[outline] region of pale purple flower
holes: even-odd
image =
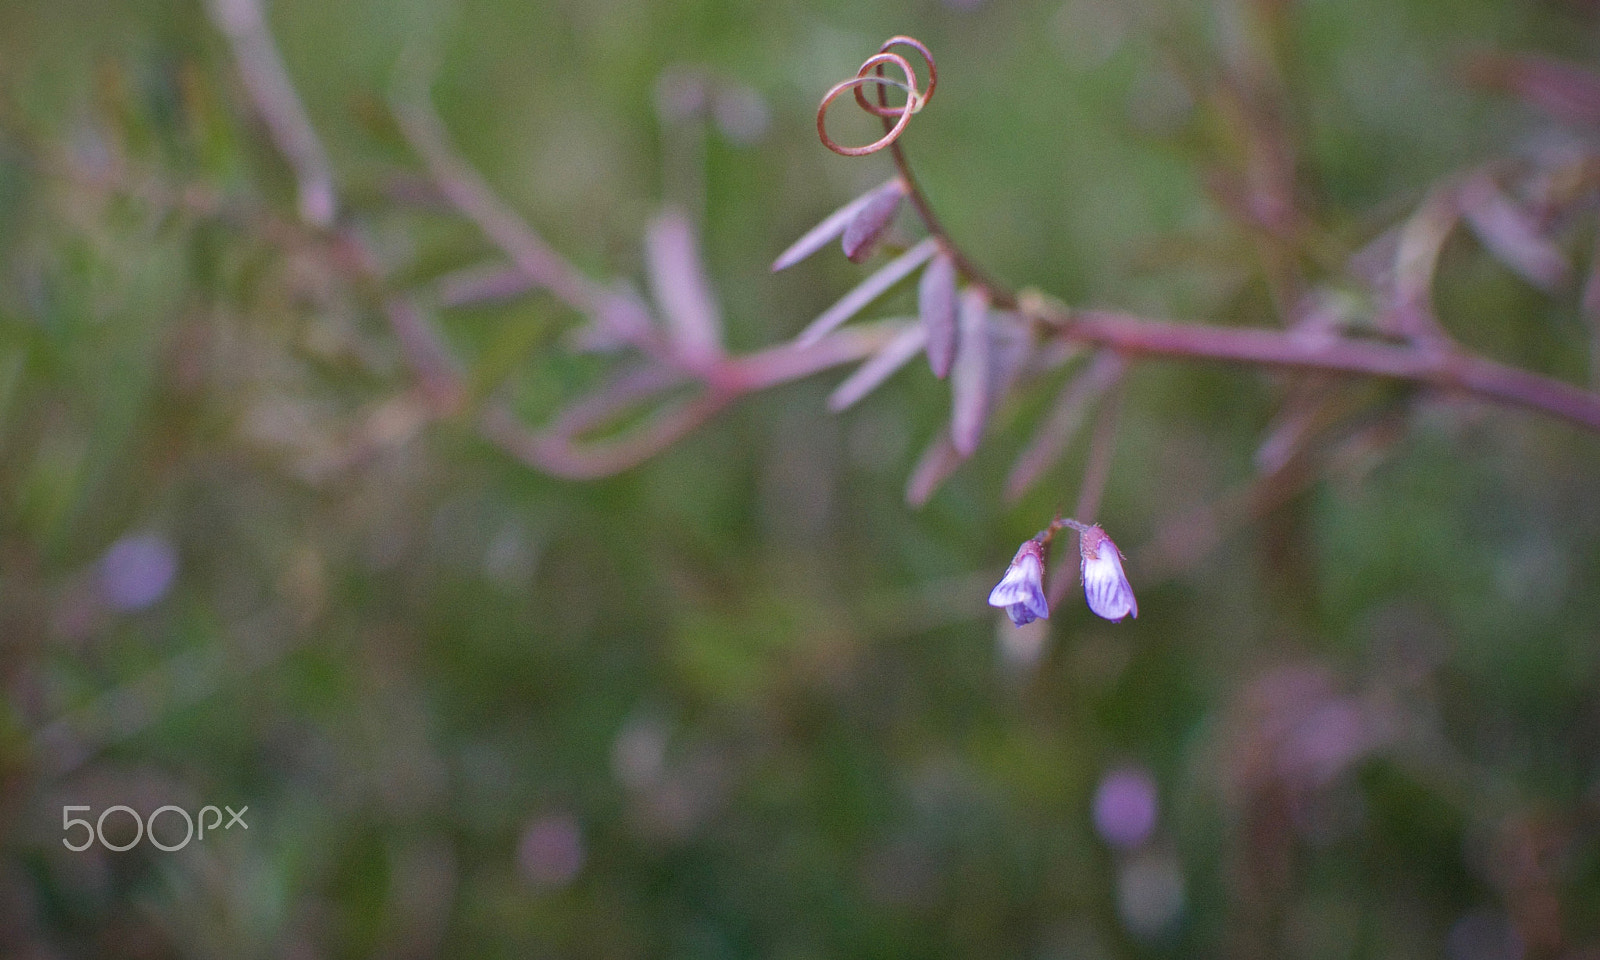
[[[1114,623],[1130,615],[1137,619],[1138,612],[1136,599],[1123,568],[1121,552],[1098,524],[1082,530],[1080,537],[1080,548],[1082,560],[1081,576],[1088,605],[1095,614]]]
[[[1110,772],[1099,784],[1092,802],[1093,821],[1098,832],[1109,845],[1124,850],[1133,850],[1143,845],[1153,835],[1159,812],[1157,786],[1149,772],[1141,767],[1127,767]]]
[[[517,851],[518,865],[524,878],[537,886],[551,888],[565,887],[575,879],[583,867],[586,858],[581,826],[575,818],[565,813],[554,813],[535,820],[524,829]]]
[[[132,612],[145,609],[157,603],[167,593],[177,574],[179,563],[177,552],[169,541],[158,533],[144,532],[124,536],[113,544],[102,557],[99,564],[99,585],[102,596],[109,606],[121,612]]]
[[[1015,556],[1002,579],[993,589],[988,599],[989,605],[1004,608],[1014,624],[1020,627],[1037,619],[1048,619],[1049,611],[1043,585],[1045,565],[1043,543],[1038,539],[1030,539],[1023,544]]]

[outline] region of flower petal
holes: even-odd
[[[1034,584],[1020,568],[1014,566],[992,590],[988,600],[990,606],[1002,607],[1017,603],[1028,603],[1038,591]]]
[[[1085,556],[1082,565],[1082,578],[1087,602],[1093,613],[1115,623],[1130,615],[1137,619],[1137,602],[1123,569],[1117,549],[1108,539],[1100,544],[1096,557]]]
[[[1034,608],[1022,603],[1009,605],[1005,609],[1007,614],[1015,626],[1024,626],[1040,618]]]
[[[1013,623],[1020,626],[1033,620],[1048,618],[1049,610],[1043,587],[1043,565],[1042,546],[1036,539],[1024,542],[1002,579],[993,589],[988,599],[989,605],[1005,608]]]

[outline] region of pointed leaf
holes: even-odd
[[[1532,217],[1509,198],[1489,176],[1476,176],[1463,185],[1461,201],[1464,215],[1478,238],[1500,261],[1540,289],[1552,292],[1566,285],[1571,275],[1571,267],[1559,248],[1543,237]]]
[[[1306,449],[1310,437],[1323,428],[1337,415],[1336,405],[1342,395],[1314,377],[1296,383],[1280,409],[1271,420],[1253,456],[1253,461],[1259,473],[1268,476],[1275,475]]]
[[[933,258],[919,280],[918,303],[920,321],[926,333],[927,353],[930,366],[936,377],[943,379],[948,375],[955,355],[957,336],[956,309],[956,269],[953,259],[942,250]]]
[[[649,225],[644,238],[646,267],[653,295],[667,322],[673,341],[686,358],[700,362],[722,355],[720,311],[705,275],[692,225],[681,211],[668,208]]]
[[[897,258],[881,268],[848,293],[821,315],[798,336],[796,342],[803,347],[814,343],[858,313],[863,308],[918,268],[938,251],[938,243],[934,238],[928,237]]]
[[[986,409],[997,410],[1036,352],[1030,325],[1017,314],[991,312],[989,316],[988,337],[989,356],[988,391],[986,397]]]
[[[920,352],[925,344],[925,335],[922,327],[915,323],[910,323],[877,353],[857,368],[830,396],[828,404],[833,413],[843,411],[864,397],[890,377]]]
[[[869,257],[892,222],[907,192],[904,181],[897,177],[868,194],[867,201],[850,220],[843,233],[842,248],[845,255],[852,262],[861,263]]]
[[[835,211],[805,234],[777,257],[770,268],[774,272],[778,272],[808,257],[840,235],[859,212],[885,184],[857,197]]]
[[[1426,302],[1430,300],[1432,286],[1441,249],[1459,221],[1459,204],[1447,191],[1430,196],[1402,227],[1395,253],[1393,280],[1397,299],[1406,302]]]
[[[951,437],[954,447],[962,457],[971,456],[980,441],[988,416],[990,375],[988,297],[985,291],[977,287],[970,287],[962,293],[958,317],[959,347],[951,373],[952,408]]]
[[[896,320],[862,324],[838,331],[812,345],[802,346],[792,341],[730,359],[719,374],[722,382],[744,392],[763,390],[837,366],[866,360],[885,346],[901,330],[906,318]]]
[[[614,351],[632,344],[638,344],[654,337],[655,319],[637,291],[620,282],[602,298],[590,313],[586,322],[571,333],[571,347],[578,352],[604,353]]]
[[[1392,303],[1385,305],[1377,320],[1381,329],[1390,329],[1418,343],[1438,343],[1448,339],[1434,312],[1432,289],[1439,258],[1444,244],[1459,223],[1460,215],[1459,197],[1452,190],[1439,190],[1428,198],[1401,228],[1396,245],[1391,287]]]

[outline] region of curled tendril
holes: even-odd
[[[937,82],[936,64],[928,48],[917,39],[903,35],[897,35],[884,42],[880,48],[878,55],[888,54],[895,46],[907,46],[916,50],[924,60],[928,71],[928,85],[914,113],[932,99]],[[887,106],[881,99],[879,104],[873,105],[867,100],[861,87],[857,86],[855,90],[855,98],[860,108],[881,118],[894,118],[900,113],[899,109]],[[870,59],[858,70],[857,77],[863,77],[876,64]],[[915,85],[915,77],[911,75],[908,67],[904,67],[911,83]],[[880,65],[876,71],[880,77],[883,71]]]
[[[820,140],[829,150],[844,156],[862,156],[877,152],[893,144],[904,131],[912,115],[920,111],[932,97],[937,80],[936,66],[930,52],[921,42],[907,36],[895,36],[885,42],[878,52],[864,61],[854,77],[836,84],[824,95],[817,113],[817,126]],[[884,121],[885,134],[877,140],[860,147],[843,146],[832,139],[826,129],[826,114],[833,101],[847,90],[851,90],[859,107]],[[894,46],[908,46],[918,51],[927,65],[928,85],[925,93],[920,89],[915,71],[905,57],[890,51]],[[887,104],[887,90],[891,87],[905,90],[906,101],[898,107]],[[884,66],[890,64],[898,68],[906,79],[896,80],[884,76]],[[864,89],[869,83],[879,88],[878,104],[873,104],[867,99]]]

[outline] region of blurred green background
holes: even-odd
[[[920,511],[904,505],[905,476],[948,412],[944,389],[918,364],[842,417],[825,412],[835,372],[750,399],[635,471],[587,484],[543,478],[481,440],[464,414],[364,442],[359,427],[412,382],[373,292],[349,283],[293,219],[293,179],[255,119],[224,43],[197,2],[2,2],[0,10],[0,954],[17,957],[900,957],[1589,958],[1600,950],[1600,439],[1529,414],[1422,401],[1387,447],[1351,448],[1257,509],[1210,510],[1246,489],[1279,386],[1253,372],[1152,362],[1131,377],[1102,520],[1125,550],[1142,617],[1112,626],[1070,600],[1046,623],[1016,632],[982,601],[1018,543],[1078,496],[1082,443],[1019,505],[1002,502],[1003,479],[1049,392],[1008,403],[984,448]],[[1414,206],[1439,177],[1558,137],[1532,110],[1465,85],[1462,57],[1514,49],[1594,62],[1600,7],[1580,0],[1071,0],[1067,2],[276,0],[269,13],[287,68],[331,154],[348,221],[410,285],[494,256],[476,230],[416,193],[421,171],[383,105],[397,62],[433,72],[436,104],[462,151],[535,228],[594,277],[638,276],[643,225],[665,200],[693,210],[736,350],[789,338],[863,274],[832,251],[774,277],[770,259],[824,213],[889,174],[888,160],[835,158],[815,141],[815,102],[892,33],[916,34],[939,56],[940,93],[905,142],[949,229],[1002,278],[1077,302],[1215,322],[1272,323],[1273,243],[1237,224],[1207,185],[1245,150],[1214,78],[1251,75],[1284,103],[1317,244],[1344,255]],[[1589,346],[1573,295],[1544,298],[1462,239],[1445,251],[1439,309],[1461,340],[1509,361],[1581,381]],[[539,296],[439,317],[475,384],[507,386],[530,415],[551,411],[596,371],[561,346],[574,317]],[[62,807],[248,805],[247,824],[172,851],[64,850]],[[658,106],[684,76],[722,93],[721,118],[664,121]]]

